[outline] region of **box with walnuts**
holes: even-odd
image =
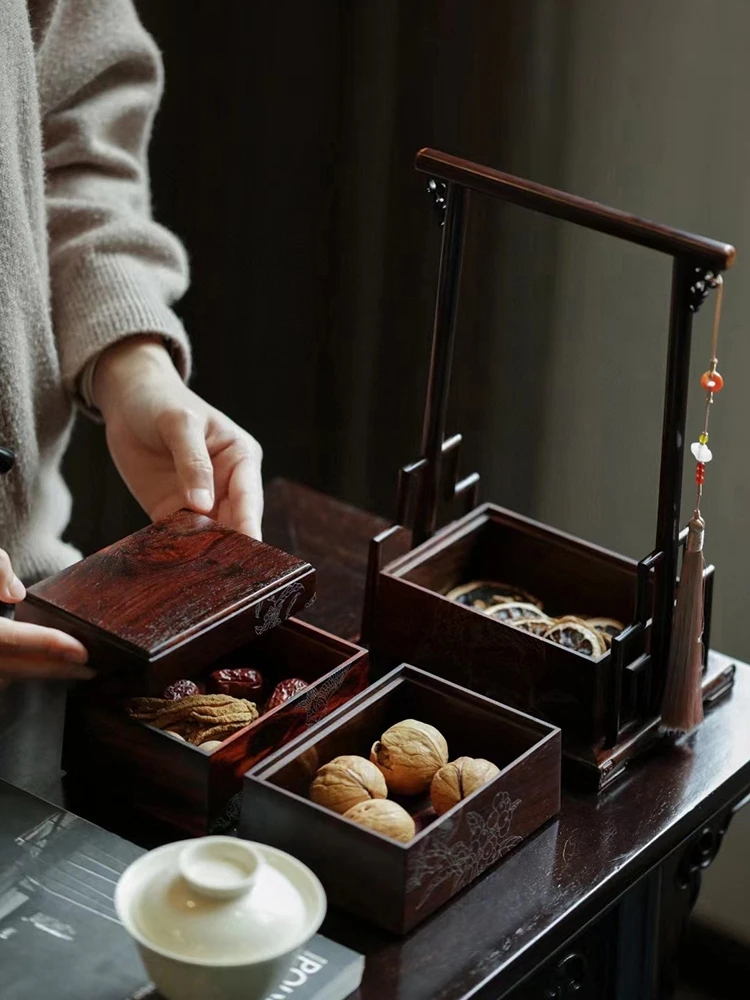
[[[368,681],[368,654],[364,649],[294,618],[315,597],[315,570],[302,559],[241,534],[210,518],[183,510],[144,528],[31,588],[17,615],[23,620],[65,629],[86,644],[97,678],[71,689],[67,702],[62,762],[73,790],[97,788],[97,802],[103,810],[135,808],[183,833],[202,834],[220,829],[235,819],[243,776],[247,769],[363,689]]]
[[[402,665],[248,772],[245,778],[239,835],[286,850],[307,863],[322,880],[331,902],[392,932],[405,934],[559,812],[561,737],[556,727],[408,665]]]

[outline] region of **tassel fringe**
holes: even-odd
[[[703,544],[705,524],[697,512],[689,524],[689,534],[683,561],[674,616],[667,676],[661,711],[661,728],[672,733],[689,733],[703,721],[703,711],[701,682],[703,661],[703,573],[704,569]]]

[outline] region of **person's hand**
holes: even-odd
[[[124,482],[153,521],[184,507],[213,516],[224,524],[260,539],[263,502],[261,471],[262,452],[258,443],[245,431],[186,387],[162,344],[153,338],[131,338],[105,350],[96,365],[92,387],[93,401],[104,417],[110,454]]]
[[[0,616],[0,686],[4,681],[25,678],[88,679],[94,676],[94,672],[85,666],[88,656],[86,649],[79,641],[61,631],[32,624],[17,622]],[[8,604],[17,604],[25,598],[25,588],[15,574],[9,557],[5,551],[0,549],[0,600]]]

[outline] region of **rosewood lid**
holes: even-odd
[[[246,536],[203,515],[182,510],[131,535],[30,588],[25,601],[17,608],[18,619],[58,627],[79,638],[89,650],[92,666],[99,670],[130,666],[148,667],[149,676],[162,682],[190,674],[190,668],[202,666],[281,623],[296,611],[301,611],[315,596],[315,572],[308,562]]]

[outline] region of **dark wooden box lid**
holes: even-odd
[[[182,510],[119,541],[30,588],[17,616],[21,619],[59,627],[79,638],[89,649],[99,668],[103,657],[111,665],[187,664],[204,658],[208,649],[213,659],[277,625],[314,598],[314,569],[301,559],[246,536],[203,515]]]

